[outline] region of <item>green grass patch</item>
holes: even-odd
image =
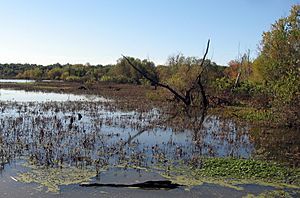
[[[271,163],[263,161],[250,159],[246,160],[247,159],[222,158],[208,158],[203,160],[203,164],[201,168],[196,170],[198,176],[213,177],[222,177],[238,179],[249,179],[262,180],[274,182],[291,184],[295,184],[300,185],[300,169],[292,169],[275,163]]]
[[[170,166],[165,166],[167,171],[161,173],[166,177],[177,183],[189,186],[200,185],[203,183],[211,183],[233,188],[240,189],[240,187],[236,184],[257,184],[267,186],[273,186],[279,188],[293,188],[300,189],[300,168],[289,168],[276,163],[268,162],[258,160],[248,159],[222,158],[203,158],[199,163],[203,164],[198,168],[192,166],[182,165]]]
[[[212,114],[213,113],[221,114],[223,117],[228,118],[238,119],[239,120],[251,122],[264,122],[262,123],[271,122],[276,122],[280,119],[279,118],[272,110],[273,109],[258,109],[250,107],[249,107],[248,107],[226,106],[228,107],[220,108],[216,108],[211,110]]]

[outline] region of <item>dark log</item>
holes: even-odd
[[[133,187],[145,189],[174,189],[179,187],[182,186],[182,185],[174,183],[168,180],[162,180],[160,181],[148,181],[140,183],[130,184],[106,184],[96,183],[84,184],[80,184],[80,186],[85,187],[128,187]]]
[[[82,118],[82,114],[80,113],[78,113],[78,120],[81,120]]]
[[[77,88],[80,90],[86,90],[88,89],[84,86],[81,86]]]

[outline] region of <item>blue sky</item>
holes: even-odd
[[[293,4],[300,3],[300,0],[159,0],[0,0],[0,63],[36,63],[45,65],[55,63],[78,63],[105,64],[114,63],[123,54],[143,59],[148,58],[158,64],[164,64],[169,56],[180,52],[187,56],[202,56],[208,38],[211,38],[211,47],[208,57],[217,63],[225,65],[231,60],[238,57],[238,51],[243,52],[250,49],[254,58],[257,54],[257,50],[263,31],[268,31],[272,23],[281,17],[288,15],[290,8]]]

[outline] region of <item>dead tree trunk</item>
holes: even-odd
[[[241,72],[239,71],[236,78],[233,88],[234,89],[238,87],[240,78]]]
[[[170,91],[175,97],[177,99],[182,102],[187,110],[192,107],[194,95],[196,91],[201,97],[200,106],[201,109],[200,112],[201,115],[204,110],[206,112],[208,105],[208,100],[203,86],[201,80],[201,76],[204,70],[203,67],[205,62],[206,57],[208,53],[210,42],[210,40],[208,40],[205,53],[204,54],[200,64],[199,67],[201,67],[202,69],[199,73],[189,89],[186,90],[185,95],[180,93],[173,88],[166,84],[164,84],[155,79],[154,79],[149,75],[147,71],[144,71],[140,69],[129,60],[126,56],[122,55],[124,59],[126,59],[129,64],[138,72],[145,78],[148,80],[155,86],[161,87],[166,89]]]

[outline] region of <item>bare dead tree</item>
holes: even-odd
[[[250,64],[250,50],[248,50],[243,56],[238,58],[238,71],[235,82],[232,88],[232,91],[238,87],[241,79],[242,77],[245,78],[246,76],[246,78],[250,76],[251,70],[249,66]],[[243,77],[242,75],[243,73]]]
[[[201,81],[201,77],[204,70],[204,65],[206,57],[208,53],[210,44],[210,40],[208,40],[205,53],[204,54],[200,64],[199,67],[203,68],[202,69],[197,76],[190,88],[189,88],[185,91],[185,95],[177,91],[173,88],[166,84],[162,83],[155,79],[151,77],[147,71],[142,70],[131,62],[126,56],[122,55],[124,59],[126,59],[129,64],[138,72],[145,78],[151,82],[151,84],[157,87],[161,87],[166,89],[170,91],[175,97],[179,101],[181,101],[185,106],[187,111],[188,110],[189,110],[193,103],[195,93],[200,94],[201,99],[200,100],[200,116],[201,114],[202,116],[203,112],[206,112],[208,105],[208,100],[203,86]]]
[[[152,85],[166,89],[174,95],[177,102],[181,102],[184,104],[185,108],[186,115],[189,117],[192,124],[192,129],[194,132],[194,140],[198,140],[199,132],[202,127],[202,125],[206,116],[208,105],[209,103],[205,92],[204,87],[201,81],[201,78],[204,71],[204,65],[206,57],[208,53],[210,44],[210,40],[208,40],[205,52],[199,66],[201,69],[196,78],[192,82],[191,86],[187,90],[186,88],[185,95],[170,86],[166,84],[160,82],[156,79],[151,76],[148,72],[141,69],[137,66],[132,63],[126,56],[122,55],[125,60],[138,72],[146,79],[150,81]],[[136,134],[128,139],[124,144],[130,144],[133,139],[137,137],[144,132],[148,130],[143,129]],[[196,98],[199,100],[197,105],[194,104]],[[175,116],[179,113],[177,112]],[[190,115],[193,114],[193,116]]]

